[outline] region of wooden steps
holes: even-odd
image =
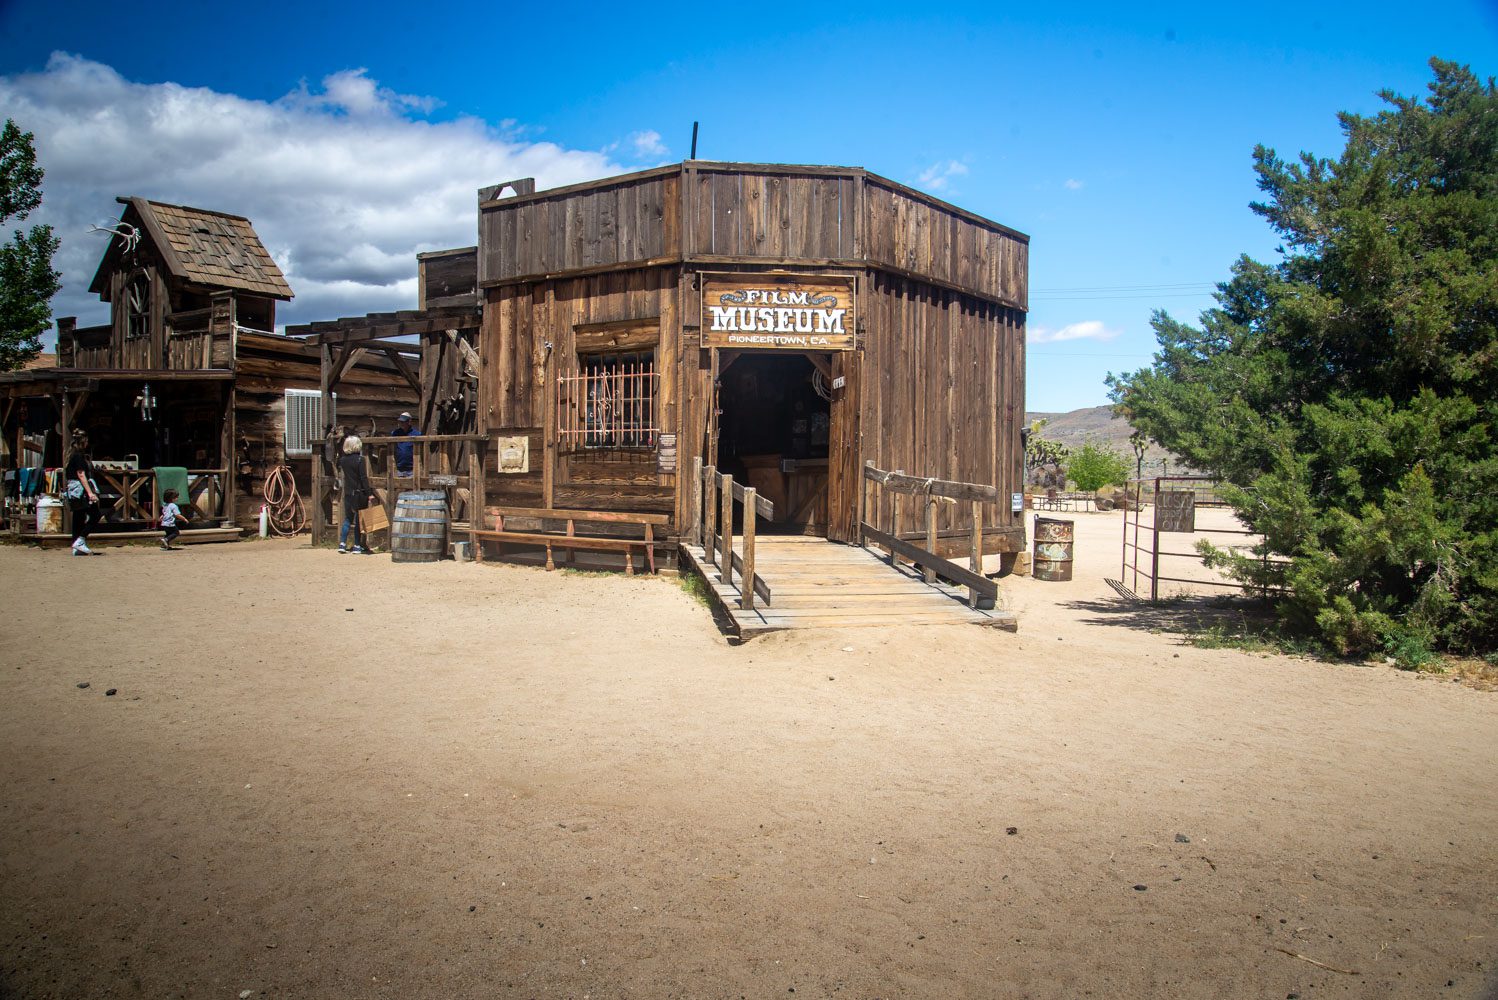
[[[941,584],[927,584],[903,562],[892,567],[884,556],[860,547],[827,542],[823,538],[796,536],[760,536],[756,543],[756,573],[770,585],[771,604],[758,601],[752,611],[741,609],[739,586],[724,584],[717,567],[707,564],[701,546],[682,546],[686,560],[708,583],[715,603],[741,637],[788,628],[970,623],[1017,630],[1016,616],[1003,610],[982,611],[968,606],[965,589]]]

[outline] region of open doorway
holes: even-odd
[[[830,423],[830,390],[809,357],[801,353],[771,352],[739,354],[720,374],[719,407],[718,468],[754,489],[774,504],[776,515],[772,525],[761,524],[761,530],[826,536],[828,520],[828,450]]]

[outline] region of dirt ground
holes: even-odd
[[[0,997],[851,997],[1486,997],[1498,956],[1498,695],[1394,669],[1195,649],[1170,632],[1179,611],[1123,603],[1103,581],[1117,574],[1120,515],[1080,515],[1074,582],[1004,581],[1020,634],[960,625],[774,634],[734,647],[674,580],[452,563],[414,565],[312,549],[301,539],[195,547],[179,553],[112,547],[99,559],[0,545],[7,603],[0,638]]]

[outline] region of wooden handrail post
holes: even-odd
[[[733,478],[729,475],[722,475],[720,483],[721,493],[721,576],[723,584],[732,585],[733,531]]]
[[[757,491],[752,487],[744,488],[743,570],[741,608],[752,611],[754,606],[756,517],[755,510]]]
[[[983,575],[982,538],[982,525],[983,515],[981,502],[974,500],[971,504],[972,518],[972,524],[970,544],[970,566],[974,573]],[[975,610],[978,606],[979,595],[976,588],[969,586],[969,603]]]
[[[858,544],[864,545],[862,524],[877,518],[877,512],[871,513],[870,501],[871,481],[866,474],[862,476],[861,510],[857,519]],[[864,466],[866,470],[874,466],[873,459],[865,460]],[[877,522],[873,526],[877,528]]]
[[[926,550],[935,556],[937,549],[937,502],[934,496],[928,495],[926,509]],[[928,584],[933,584],[936,579],[936,574],[934,569],[928,566],[922,566],[922,573],[924,581]]]
[[[888,533],[895,538],[899,538],[901,515],[901,493],[890,490],[892,502],[892,522]],[[896,553],[892,547],[889,554],[889,562],[892,567],[897,564]],[[895,474],[902,475],[904,470],[895,470]]]
[[[701,456],[694,456],[693,463],[690,521],[688,537],[697,544],[702,544],[702,505],[703,483],[702,477],[703,463]]]
[[[703,545],[705,560],[709,565],[715,562],[714,558],[716,535],[717,493],[717,476],[715,468],[709,465],[703,469]]]
[[[312,475],[312,494],[310,507],[311,535],[312,544],[316,546],[322,544],[324,531],[323,503],[324,481],[322,465],[324,460],[322,447],[313,447],[311,459]]]

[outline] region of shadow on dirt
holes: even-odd
[[[1206,633],[1247,636],[1268,636],[1277,629],[1278,623],[1272,605],[1262,600],[1218,595],[1177,597],[1155,602],[1143,601],[1121,593],[1119,597],[1063,602],[1061,606],[1089,616],[1081,619],[1086,624],[1125,628],[1152,633],[1195,635]]]

